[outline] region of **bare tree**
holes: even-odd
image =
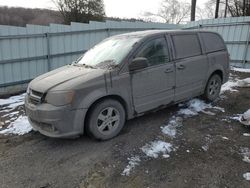
[[[218,15],[215,15],[216,11],[216,7],[218,0],[208,0],[205,4],[205,8],[203,12],[206,16],[204,16],[209,18],[216,17],[225,17],[230,16],[234,17],[243,16],[250,16],[250,0],[220,0],[219,3]]]
[[[190,14],[190,7],[191,7],[189,3],[181,2],[177,0],[162,0],[161,4],[161,8],[158,11],[158,13],[146,12],[143,15],[148,21],[151,16],[151,19],[149,20],[153,20],[154,17],[163,19],[165,23],[169,23],[178,24],[182,22],[188,18]]]
[[[225,19],[227,16],[228,4],[228,0],[225,0],[225,4],[224,17]]]
[[[105,15],[104,6],[103,0],[52,0],[56,5],[59,11],[63,17],[66,24],[68,24],[71,22],[80,22],[87,23],[91,20],[103,21]]]
[[[245,16],[246,4],[246,0],[243,0],[243,16]]]
[[[195,14],[196,10],[196,0],[192,0],[191,3],[191,21],[195,21],[195,17],[196,13]]]
[[[215,13],[215,18],[218,18],[219,10],[220,0],[216,0],[216,4]]]
[[[208,0],[205,4],[205,8],[203,10],[203,16],[206,18],[214,18],[216,17],[215,15],[218,10],[217,16],[217,18],[220,17],[224,17],[225,15],[225,3],[226,5],[225,1],[227,0],[220,0],[218,8],[218,9],[217,11],[216,9],[216,5],[218,0]]]
[[[240,0],[228,0],[228,10],[232,17],[245,16],[250,16],[250,1],[248,0],[249,1],[242,0],[244,1]]]

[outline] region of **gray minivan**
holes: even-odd
[[[34,129],[45,135],[52,137],[77,137],[85,132],[97,139],[106,140],[116,136],[121,130],[124,125],[126,120],[142,115],[147,112],[165,107],[201,95],[206,99],[210,101],[214,100],[219,96],[221,85],[228,80],[229,72],[229,55],[227,49],[223,40],[219,34],[207,31],[163,30],[150,30],[130,33],[114,36],[106,39],[89,50],[75,62],[71,64],[49,72],[36,78],[29,84],[25,101],[26,112],[30,122]]]

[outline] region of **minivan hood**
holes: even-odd
[[[59,85],[79,77],[83,77],[82,82],[88,81],[90,79],[104,73],[104,70],[100,69],[95,69],[80,67],[78,66],[68,65],[52,71],[51,71],[40,76],[31,81],[29,87],[36,91],[42,92],[43,93]]]

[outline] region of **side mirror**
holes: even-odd
[[[133,60],[129,65],[129,70],[132,71],[138,70],[148,67],[148,59],[143,57],[139,57],[134,59]]]

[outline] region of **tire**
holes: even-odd
[[[110,99],[106,99],[98,103],[94,106],[91,109],[89,116],[88,116],[86,128],[89,135],[99,140],[107,140],[117,136],[123,127],[125,123],[125,111],[123,107],[118,101]]]
[[[213,74],[209,79],[207,83],[206,88],[204,94],[204,99],[211,102],[215,100],[215,99],[219,97],[220,92],[222,83],[222,81],[221,77],[217,74]]]

